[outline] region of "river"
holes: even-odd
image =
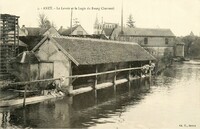
[[[90,92],[72,97],[65,97],[61,99],[45,101],[37,104],[27,105],[25,109],[21,107],[4,108],[0,108],[0,128],[97,128],[108,129],[106,128],[146,129],[152,129],[161,128],[166,129],[173,128],[200,128],[200,65],[184,64],[178,63],[166,70],[160,75],[154,78],[150,79],[137,80],[132,82],[131,85],[125,84],[117,86],[117,91],[114,93],[113,87],[101,90],[98,91],[96,99],[93,92]]]

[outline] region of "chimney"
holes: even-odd
[[[25,34],[25,28],[26,30],[25,26],[26,25],[22,25],[21,29]]]

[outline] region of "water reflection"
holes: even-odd
[[[197,86],[200,81],[199,74],[200,76],[200,67],[184,65],[175,65],[175,66],[163,72],[159,77],[153,78],[151,80],[145,79],[135,81],[117,86],[117,92],[115,93],[112,87],[106,89],[98,90],[97,93],[98,95],[96,100],[94,91],[72,97],[66,97],[62,99],[47,101],[36,104],[26,106],[26,108],[18,107],[7,109],[0,109],[0,122],[1,128],[23,128],[27,127],[40,128],[71,128],[80,128],[84,127],[101,128],[123,128],[127,127],[134,128],[177,127],[182,123],[199,124],[200,114],[200,100],[200,93],[199,95],[200,88]]]

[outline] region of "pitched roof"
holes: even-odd
[[[65,29],[63,28],[58,30],[60,31],[58,31],[61,35],[66,36],[71,35],[73,32],[74,31],[79,27],[81,27],[84,31],[84,29],[81,25],[77,25],[71,28]],[[86,31],[86,33],[87,33],[87,32]]]
[[[19,37],[20,40],[27,45],[29,51],[30,50],[31,50],[45,37],[41,36],[22,36],[24,37]]]
[[[32,27],[26,27],[26,29],[28,32],[28,36],[38,36],[40,33],[40,28]]]
[[[104,28],[102,31],[104,32],[106,36],[111,36],[114,29],[115,28]]]
[[[61,33],[59,34],[66,36],[71,34],[79,25],[73,27],[72,28],[64,29],[62,30],[64,31],[60,31]]]
[[[61,38],[56,37],[52,37],[52,38],[58,45],[59,46],[67,53],[76,61],[78,65],[92,65],[97,64],[112,63],[123,62],[134,61],[138,61],[155,60],[155,58],[151,55],[143,48],[136,43],[119,42],[113,41],[102,40],[92,39],[75,38],[65,37],[59,37]]]
[[[191,30],[190,36],[195,36],[193,32]]]
[[[51,28],[46,28],[32,27],[26,27],[27,32],[28,30],[28,35],[26,36],[36,36],[43,35],[46,31],[50,29]],[[23,31],[22,28],[21,30]]]
[[[38,59],[33,52],[29,51],[25,51],[21,53],[16,57],[14,62],[23,63],[37,63],[40,61]]]
[[[173,36],[173,37],[175,36],[170,29],[158,29],[142,28],[124,28],[124,35],[135,36],[157,36],[161,37],[160,36],[164,37]],[[120,28],[119,30],[121,31]]]

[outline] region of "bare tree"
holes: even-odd
[[[39,27],[42,28],[46,28],[49,29],[47,28],[55,27],[55,24],[54,23],[49,21],[48,17],[43,13],[41,14],[39,14],[38,17]]]
[[[131,28],[135,28],[135,24],[134,26],[135,21],[133,21],[133,17],[131,13],[128,18],[127,25],[127,26]]]
[[[74,18],[73,21],[73,26],[76,26],[80,24],[79,20],[77,19],[79,18]]]

